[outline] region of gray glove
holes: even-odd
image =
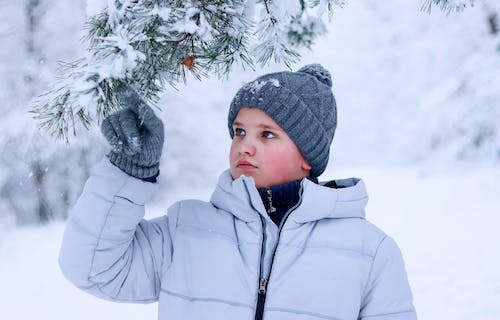
[[[150,106],[138,95],[136,91],[129,86],[126,86],[120,91],[119,96],[123,104],[123,109],[110,115],[102,122],[101,131],[110,144],[112,149],[108,155],[109,161],[126,173],[137,178],[148,180],[148,178],[155,178],[159,173],[159,163],[162,151],[164,140],[164,128],[161,119],[156,116]]]

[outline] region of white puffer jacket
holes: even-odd
[[[335,181],[342,188],[329,188],[304,179],[301,184],[301,200],[285,220],[280,230],[268,217],[252,178],[242,177],[233,181],[228,171],[223,173],[209,203],[196,200],[180,201],[170,207],[166,216],[147,221],[143,219],[144,205],[155,191],[157,185],[128,176],[105,159],[89,179],[81,196],[70,214],[60,254],[60,266],[66,277],[80,288],[102,298],[118,301],[145,303],[159,301],[159,320],[243,319],[248,320],[255,319],[259,301],[263,307],[263,320],[282,319],[344,319],[389,320],[416,319],[412,298],[402,258],[396,243],[364,218],[364,208],[368,199],[364,184],[359,178]]]

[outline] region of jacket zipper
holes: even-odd
[[[255,320],[262,320],[263,318],[264,307],[267,291],[268,280],[269,280],[271,273],[275,255],[279,243],[281,231],[289,215],[301,204],[302,198],[302,184],[299,191],[299,200],[296,205],[288,210],[282,220],[279,226],[278,233],[278,239],[273,251],[270,268],[267,277],[263,277],[262,273],[263,271],[263,262],[265,250],[265,219],[260,216],[262,224],[263,234],[263,239],[262,243],[261,256],[259,276],[259,284],[257,305],[256,309]],[[267,196],[269,203],[269,208],[268,213],[277,211],[272,205],[272,193],[270,189],[267,189]]]
[[[273,208],[272,195],[272,191],[269,187],[267,190],[267,197],[269,205],[269,209],[267,210],[268,214],[276,212],[276,208],[274,206]]]
[[[260,265],[259,272],[259,283],[258,296],[255,316],[255,320],[261,320],[263,315],[263,311],[266,292],[267,284],[267,279],[263,278],[262,274],[263,270],[263,264],[265,253],[265,244],[266,240],[265,225],[266,227],[265,219],[259,214],[261,219],[262,227],[262,233],[263,237],[262,237]]]

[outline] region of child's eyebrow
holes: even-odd
[[[272,129],[277,130],[278,128],[277,126],[265,124],[262,123],[257,125],[259,128],[268,129]],[[236,121],[234,123],[233,121],[233,126],[240,126],[240,127],[244,126],[244,124]]]

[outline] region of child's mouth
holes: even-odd
[[[255,169],[256,167],[252,165],[239,165],[238,168],[243,169]]]
[[[245,160],[239,160],[237,163],[237,167],[243,169],[254,169],[258,167],[249,162]]]

